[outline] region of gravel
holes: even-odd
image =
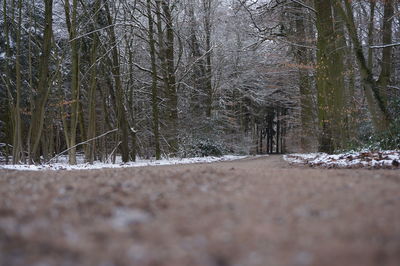
[[[375,265],[400,266],[400,176],[398,170],[332,169],[317,169],[293,166],[282,160],[281,156],[266,157],[219,163],[93,170],[49,171],[28,171],[0,170],[0,265],[100,265],[104,266],[121,265],[159,266],[202,265],[218,266],[235,265],[251,266],[312,265],[370,266]]]

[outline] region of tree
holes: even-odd
[[[375,130],[378,132],[382,132],[388,129],[392,119],[386,105],[384,97],[376,81],[373,76],[373,71],[368,66],[367,61],[363,52],[362,46],[358,36],[353,14],[353,10],[350,3],[348,1],[344,1],[344,9],[340,0],[334,0],[339,14],[345,21],[348,32],[353,44],[354,52],[358,63],[365,92],[369,101],[369,108],[374,122]],[[373,94],[373,98],[369,96],[369,94]],[[384,23],[387,27],[390,24]]]
[[[297,3],[293,4],[295,23],[294,27],[295,29],[295,34],[296,44],[294,47],[295,53],[294,57],[299,67],[299,86],[300,96],[301,118],[302,133],[301,140],[301,148],[306,151],[311,149],[312,141],[312,133],[315,129],[314,120],[314,107],[312,85],[312,81],[310,77],[310,65],[313,63],[310,58],[309,47],[307,47],[307,41],[306,24],[307,22],[304,15],[305,11],[303,6]]]
[[[152,7],[151,0],[147,0],[147,6],[148,28],[148,38],[151,60],[152,81],[151,88],[151,92],[152,104],[151,102],[153,117],[153,130],[155,146],[155,156],[158,161],[161,157],[160,143],[159,136],[159,117],[158,86],[157,88],[158,79],[156,61],[156,52],[154,34],[154,23],[152,11]]]
[[[119,53],[116,35],[115,32],[114,23],[112,19],[108,1],[104,1],[104,5],[106,13],[107,20],[108,26],[108,33],[111,41],[112,65],[112,72],[114,80],[115,90],[115,94],[117,114],[118,126],[121,138],[121,146],[122,162],[129,162],[129,135],[127,121],[125,112],[124,101],[124,95],[121,80],[121,75],[119,57]]]
[[[79,51],[80,53],[79,44],[79,38],[77,38],[78,22],[77,23],[78,9],[78,0],[72,0],[72,15],[70,12],[70,1],[66,0],[64,4],[66,22],[69,34],[69,40],[71,48],[71,92],[72,96],[71,103],[71,115],[69,127],[65,121],[64,125],[66,138],[68,150],[69,162],[72,166],[76,164],[76,132],[78,123],[79,101],[80,90],[79,77]]]
[[[90,142],[87,147],[86,156],[87,161],[92,164],[95,158],[96,146],[96,141],[90,141],[96,137],[96,101],[97,79],[97,63],[98,55],[99,37],[97,32],[95,32],[97,24],[98,14],[100,10],[100,0],[95,0],[93,7],[93,17],[91,25],[93,25],[90,29],[94,32],[92,35],[92,43],[90,51],[90,72],[89,93],[88,97],[89,105],[88,110],[89,114],[88,123],[87,137]]]
[[[336,36],[332,13],[332,4],[330,0],[324,1],[315,0],[316,18],[316,26],[318,31],[317,48],[317,74],[316,78],[318,94],[318,114],[321,133],[320,138],[320,151],[331,153],[336,149],[340,147],[341,135],[339,131],[341,127],[341,117],[343,110],[344,93],[341,78],[343,67],[342,55],[338,50],[335,44]]]
[[[48,79],[52,44],[53,4],[53,0],[44,0],[45,8],[44,12],[45,16],[44,23],[43,37],[39,68],[38,80],[35,93],[36,93],[33,99],[33,106],[32,115],[28,137],[28,147],[29,159],[31,163],[39,163],[40,161],[39,145],[43,129],[45,109],[50,90],[49,77]]]
[[[177,90],[176,77],[174,41],[175,39],[174,35],[173,20],[171,12],[171,8],[168,2],[164,0],[165,1],[156,0],[157,33],[158,37],[158,53],[161,64],[160,68],[163,76],[164,85],[167,101],[167,139],[171,155],[176,155],[178,148],[178,134],[177,130],[178,124],[178,114],[177,105],[178,101],[177,96]],[[166,33],[165,35],[162,26],[162,16],[165,20]],[[161,14],[161,9],[163,10],[163,14]]]

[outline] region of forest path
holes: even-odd
[[[225,266],[230,265],[252,266],[309,265],[339,266],[400,265],[400,173],[395,170],[329,169],[315,169],[289,166],[280,156],[268,156],[221,163],[78,171],[46,171],[38,172],[0,171],[0,265],[166,265],[170,266],[195,265]]]

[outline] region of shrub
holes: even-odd
[[[198,139],[196,138],[194,139],[186,140],[183,144],[180,152],[182,157],[194,157],[217,156],[223,156],[226,152],[227,154],[227,149],[223,143],[216,140],[214,140],[207,138],[202,138]]]
[[[397,121],[393,124],[392,124],[389,130],[380,134],[375,134],[371,136],[368,145],[369,148],[374,149],[383,149],[387,150],[394,149],[400,149],[400,121]]]

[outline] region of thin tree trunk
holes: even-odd
[[[372,90],[366,90],[365,95],[368,105],[371,116],[372,122],[375,128],[381,128],[381,124],[382,122],[381,118],[381,114],[374,97]],[[374,0],[370,0],[370,18],[368,28],[368,44],[371,48],[374,42],[374,23],[375,13],[376,1]],[[367,63],[368,69],[372,70],[373,68],[373,49],[369,48],[368,53]]]
[[[22,17],[22,1],[18,0],[17,7],[18,11],[17,26],[15,20],[15,1],[12,2],[12,23],[17,30],[16,39],[16,45],[15,68],[16,73],[15,86],[15,101],[11,95],[10,101],[11,109],[11,115],[13,123],[13,137],[12,144],[13,142],[12,158],[13,164],[19,163],[24,160],[24,156],[23,151],[21,133],[22,135],[21,112],[20,110],[21,106],[21,91],[22,87],[21,70],[20,55],[21,57],[21,39]],[[9,47],[9,39],[10,37],[9,32],[8,25],[5,25],[5,30],[7,41],[6,40],[7,45],[6,50],[8,50],[8,54],[10,54]],[[11,90],[10,81],[10,74],[7,66],[7,73],[6,77],[8,80],[8,90]],[[4,5],[4,12],[6,12],[6,8]],[[6,24],[7,24],[6,15],[5,17]]]
[[[112,19],[111,14],[107,0],[105,0],[104,3],[105,8],[109,27],[109,33],[111,41],[112,53],[112,71],[114,79],[115,85],[115,92],[116,106],[118,125],[119,130],[121,137],[121,143],[120,147],[123,162],[129,162],[129,134],[124,105],[124,95],[122,86],[121,81],[121,75],[119,58],[119,54],[115,31]]]
[[[164,86],[164,93],[167,98],[167,110],[166,114],[167,122],[165,129],[167,137],[167,141],[170,148],[172,154],[174,149],[173,143],[170,142],[171,134],[173,130],[173,126],[171,116],[171,94],[170,74],[168,73],[169,69],[168,63],[166,58],[167,50],[165,46],[164,33],[162,27],[161,1],[162,0],[156,0],[156,16],[157,20],[156,27],[157,25],[158,47],[158,56],[161,63],[160,70],[162,74]]]
[[[7,93],[9,110],[9,120],[11,123],[12,130],[15,131],[15,110],[14,97],[11,90],[11,86],[12,80],[10,68],[10,60],[12,56],[10,46],[10,38],[9,25],[7,15],[7,1],[3,1],[3,12],[4,26],[5,46],[5,55],[6,53],[5,62],[5,85]],[[6,155],[6,164],[10,163],[9,162],[9,147],[7,142],[5,147]],[[10,141],[14,142],[14,138]],[[15,134],[12,135],[15,136]]]
[[[80,40],[76,39],[77,35],[77,16],[78,0],[72,0],[72,17],[70,11],[70,4],[69,0],[64,3],[66,22],[69,34],[70,43],[71,49],[71,91],[72,97],[71,110],[71,114],[69,126],[69,134],[65,136],[70,138],[68,142],[67,140],[69,150],[68,152],[69,162],[72,166],[76,164],[76,135],[77,127],[79,119],[79,93],[80,88],[79,81],[79,41]]]
[[[203,0],[204,14],[205,41],[206,56],[205,77],[205,81],[207,97],[206,106],[206,113],[207,117],[211,117],[212,111],[213,98],[212,77],[212,66],[211,35],[211,30],[212,32],[211,25],[211,6],[212,0]]]
[[[96,135],[96,104],[97,72],[97,64],[96,66],[97,56],[98,36],[95,34],[92,45],[91,52],[91,58],[90,62],[91,68],[91,72],[89,92],[89,105],[88,110],[89,114],[88,129],[87,139],[93,139]],[[86,158],[89,163],[93,164],[95,157],[96,143],[97,142],[93,141],[88,144],[87,153]]]
[[[89,111],[89,117],[87,133],[87,139],[93,139],[96,135],[96,100],[97,78],[97,48],[99,44],[98,34],[93,32],[90,60],[91,71],[90,75],[89,92],[88,100],[89,102],[88,113]],[[86,160],[92,165],[95,159],[96,145],[96,141],[92,141],[88,144],[86,156]],[[93,29],[95,31],[98,14],[97,16],[100,6],[100,0],[96,0],[94,10],[93,25]]]
[[[147,5],[148,27],[148,33],[150,53],[151,59],[152,81],[151,91],[152,93],[152,102],[153,124],[153,130],[155,145],[156,160],[159,160],[161,157],[160,145],[159,134],[159,121],[158,98],[157,78],[156,55],[155,44],[154,33],[154,29],[153,27],[154,23],[152,15],[151,6],[151,0],[147,0]]]
[[[206,63],[203,57],[203,55],[200,49],[200,43],[196,35],[196,31],[197,25],[196,19],[194,11],[194,4],[192,1],[189,5],[188,10],[190,22],[189,26],[190,28],[190,41],[191,55],[194,62],[193,71],[193,81],[192,85],[194,89],[191,99],[191,111],[193,115],[203,114],[203,112],[207,113],[207,102],[208,96],[206,82],[207,75],[206,70]],[[206,99],[204,100],[203,94],[206,95]]]
[[[390,80],[392,69],[392,46],[387,46],[389,47],[384,47],[382,52],[381,71],[379,78],[377,82],[378,86],[380,87],[380,91],[386,108],[388,104],[388,87]],[[381,31],[383,34],[383,45],[392,43],[392,24],[394,11],[393,4],[393,0],[384,0],[384,10],[383,23]]]
[[[136,131],[137,133],[136,124],[136,105],[135,98],[136,96],[135,91],[135,87],[132,83],[134,79],[133,61],[132,40],[128,40],[128,37],[126,37],[126,51],[128,55],[129,75],[129,81],[127,84],[127,90],[129,93],[128,102],[129,110],[131,117],[131,121],[132,123],[130,131],[131,137],[131,143],[132,147],[130,152],[132,161],[136,161],[137,147],[137,140]]]
[[[162,4],[164,15],[166,22],[166,41],[165,54],[167,69],[167,79],[169,84],[167,93],[168,101],[168,119],[169,123],[168,136],[168,141],[171,155],[175,155],[178,150],[178,116],[177,101],[178,103],[175,69],[174,46],[174,37],[173,20],[171,12],[170,7],[166,1],[164,0]]]

